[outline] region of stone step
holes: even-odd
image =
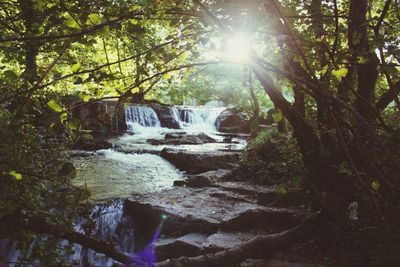
[[[224,231],[246,231],[252,229],[258,229],[274,231],[280,231],[291,227],[301,222],[301,220],[308,214],[302,211],[289,209],[267,207],[248,202],[239,195],[219,188],[203,188],[197,189],[191,188],[179,187],[171,190],[145,195],[138,195],[130,198],[125,201],[125,212],[133,218],[134,228],[137,232],[150,238],[155,230],[162,220],[162,215],[169,216],[163,223],[163,227],[162,234],[169,236],[179,236],[194,232],[202,234],[211,234],[215,233],[219,230]]]
[[[305,198],[304,193],[299,190],[293,189],[289,189],[284,192],[280,191],[278,186],[266,186],[251,184],[246,182],[236,181],[225,181],[221,182],[218,182],[213,185],[224,190],[231,191],[240,194],[244,196],[251,201],[261,205],[269,205],[282,203],[289,204],[297,206],[304,201],[301,201]]]
[[[234,152],[221,152],[217,151],[211,152],[188,151],[177,149],[168,148],[164,148],[161,152],[161,156],[177,167],[177,168],[190,174],[196,174],[212,170],[223,169],[230,168],[231,165],[235,163],[239,160],[240,153]]]
[[[192,233],[176,238],[168,238],[159,240],[156,245],[156,249],[157,261],[162,261],[166,259],[185,257],[192,257],[213,252],[216,252],[236,247],[256,236],[257,236],[257,233],[235,232],[218,232],[209,236],[196,233]]]

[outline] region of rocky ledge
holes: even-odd
[[[161,152],[161,156],[170,162],[177,167],[180,171],[185,171],[190,174],[196,174],[211,170],[224,169],[231,169],[239,160],[240,152],[236,152],[218,151],[208,152],[188,151],[180,149],[164,148]]]
[[[230,171],[218,170],[196,175],[187,176],[189,181],[202,177],[210,182],[206,185],[193,187],[187,186],[176,187],[170,190],[153,194],[137,195],[125,200],[125,213],[133,218],[135,233],[136,247],[141,248],[150,242],[157,227],[162,224],[162,235],[156,244],[157,261],[161,261],[185,257],[193,257],[237,248],[257,237],[283,231],[301,223],[310,213],[305,209],[282,208],[258,204],[257,194],[262,193],[276,194],[276,188],[253,185],[249,183],[226,181],[220,181],[229,177]]]

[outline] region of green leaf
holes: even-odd
[[[275,123],[279,123],[283,118],[282,112],[280,111],[277,112],[273,114],[272,113],[272,117]]]
[[[81,64],[80,63],[76,63],[71,66],[71,71],[74,73],[78,72],[80,70],[81,66]]]
[[[81,99],[85,102],[88,102],[91,98],[91,96],[86,94],[81,94],[79,95]]]
[[[53,110],[58,113],[63,111],[62,107],[54,100],[49,100],[51,101],[47,102],[47,106],[51,108]]]
[[[68,13],[64,15],[65,20],[66,18],[65,25],[71,28],[78,29],[80,29],[80,27],[76,20]]]
[[[67,120],[68,114],[66,112],[62,112],[64,113],[61,113],[60,117],[58,118],[60,118],[60,122],[63,123]]]
[[[321,75],[325,75],[328,69],[328,65],[326,65],[322,68],[321,73]]]
[[[66,126],[70,129],[73,130],[78,130],[80,125],[80,121],[77,119],[71,119],[73,120],[68,121]]]
[[[348,70],[347,68],[342,68],[338,69],[332,70],[332,74],[339,80],[337,81],[341,81],[344,76],[345,78],[346,74],[347,76]]]
[[[378,191],[380,187],[380,184],[378,180],[374,180],[373,182],[372,180],[371,187],[374,191]]]
[[[101,22],[101,18],[100,14],[94,13],[90,14],[88,17],[88,21],[89,23],[94,25],[99,24],[100,20]]]
[[[3,74],[4,77],[9,80],[14,80],[18,78],[18,76],[14,71],[10,70],[6,70]]]
[[[168,72],[168,73],[163,74],[162,77],[164,80],[168,80],[169,79],[172,77],[171,73]]]
[[[13,170],[9,172],[9,175],[13,176],[16,180],[21,180],[22,178],[22,174],[17,172],[14,170]]]

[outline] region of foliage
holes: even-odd
[[[254,182],[270,185],[282,184],[281,191],[284,191],[286,187],[299,188],[304,177],[302,158],[297,145],[293,137],[280,134],[277,131],[275,127],[270,129],[261,131],[251,141],[242,161],[240,172],[244,173],[246,178],[254,180]]]

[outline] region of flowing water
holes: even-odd
[[[134,237],[130,218],[124,215],[122,199],[130,195],[156,192],[173,187],[173,181],[183,179],[183,174],[167,161],[156,154],[168,145],[155,146],[148,143],[147,139],[163,139],[167,133],[179,133],[194,134],[203,132],[220,142],[198,145],[180,145],[179,148],[194,151],[215,151],[223,149],[242,149],[246,142],[239,140],[236,144],[222,143],[223,137],[219,135],[215,127],[215,121],[224,108],[188,107],[171,107],[170,111],[172,116],[180,126],[181,129],[173,129],[163,128],[156,113],[152,108],[145,106],[132,105],[125,108],[126,121],[128,128],[128,133],[122,136],[111,140],[115,145],[114,149],[100,150],[90,154],[74,157],[74,163],[77,168],[77,177],[73,181],[74,185],[85,187],[91,192],[90,198],[93,202],[97,203],[91,214],[89,219],[83,218],[76,223],[75,230],[89,234],[96,238],[115,242],[119,250],[128,253],[134,253]],[[68,258],[71,266],[112,266],[114,261],[79,245],[73,244],[72,253]],[[4,258],[6,262],[18,262],[21,253],[18,249],[18,242],[10,240],[0,240],[0,258]],[[63,240],[59,246],[65,246],[69,243]],[[36,244],[35,239],[30,245],[32,249]],[[6,266],[17,266],[12,263]],[[88,224],[92,225],[88,231]]]

